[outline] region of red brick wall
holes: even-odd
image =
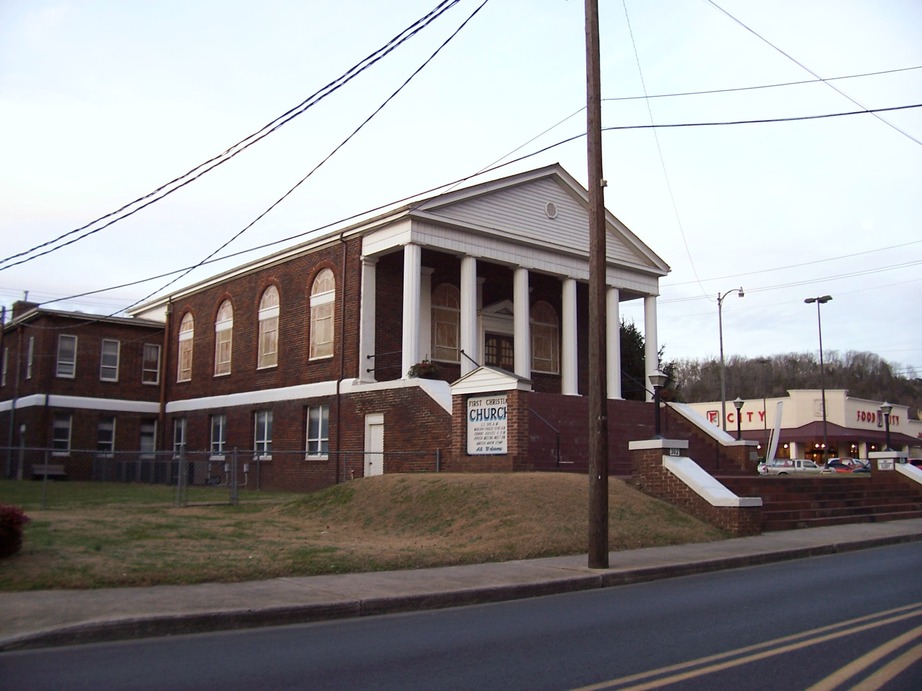
[[[555,394],[533,394],[530,398],[530,406],[540,417],[532,415],[530,419],[530,457],[535,469],[556,469],[555,435],[550,426],[559,430],[561,443],[560,452],[561,464],[559,469],[587,473],[589,449],[588,428],[588,398]],[[628,476],[631,470],[627,444],[631,441],[650,438],[653,433],[654,410],[652,404],[635,401],[610,400],[608,404],[609,458],[609,475]]]
[[[663,465],[664,448],[630,450],[633,472],[633,484],[645,493],[660,499],[684,510],[700,519],[738,536],[759,534],[761,530],[761,507],[717,507],[713,506],[670,472]]]
[[[0,400],[39,394],[49,394],[130,400],[159,401],[159,386],[143,385],[141,381],[143,347],[146,342],[162,346],[163,330],[157,327],[78,319],[47,315],[18,328],[9,330],[4,337],[3,347],[9,349],[9,366],[6,385],[0,388]],[[61,334],[78,337],[75,378],[56,377],[58,338]],[[118,382],[100,381],[100,355],[103,340],[116,340],[120,342]],[[32,378],[26,379],[29,336],[35,336],[33,358]],[[17,368],[20,377],[16,383]]]
[[[280,264],[249,273],[177,300],[171,307],[168,363],[165,370],[169,400],[178,400],[336,380],[343,374],[346,378],[358,376],[358,333],[360,302],[360,241],[356,239],[340,243],[333,243],[307,256],[298,257]],[[309,359],[310,319],[309,297],[314,278],[325,267],[333,272],[336,284],[336,296],[333,316],[335,336],[333,357],[313,360]],[[275,285],[280,293],[279,348],[278,366],[257,370],[258,308],[262,293],[270,285]],[[215,316],[219,306],[224,299],[231,299],[234,311],[231,375],[214,377]],[[191,312],[195,321],[191,381],[177,382],[177,348],[179,323],[186,312]],[[345,275],[342,269],[345,254]]]
[[[689,444],[688,455],[709,472],[713,474],[744,472],[756,473],[756,462],[750,459],[750,455],[755,450],[755,446],[724,445],[719,442],[666,405],[661,410],[661,429],[665,438],[686,440]]]

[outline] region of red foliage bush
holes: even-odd
[[[0,558],[11,556],[21,549],[23,536],[23,526],[30,520],[21,509],[15,506],[0,504]]]

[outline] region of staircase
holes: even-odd
[[[762,496],[762,532],[832,525],[922,518],[922,487],[894,472],[882,472],[868,475],[829,474],[818,477],[746,477],[738,475],[721,476],[719,480],[739,496]]]

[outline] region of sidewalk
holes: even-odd
[[[612,586],[918,540],[922,540],[922,519],[903,521],[857,524],[779,532],[709,543],[672,546],[611,553],[609,570],[588,569],[586,555],[407,571],[285,578],[254,582],[79,591],[46,591],[0,594],[0,651],[303,622],[491,602]]]

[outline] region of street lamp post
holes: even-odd
[[[890,416],[893,406],[886,402],[881,405],[879,409],[882,413],[884,417],[885,427],[885,451],[892,451],[890,436]]]
[[[767,456],[767,450],[769,442],[768,436],[767,425],[766,389],[765,372],[765,366],[770,365],[772,360],[762,357],[755,360],[762,366],[762,372],[761,383],[762,387],[763,417],[763,428],[765,448],[763,450],[763,456]]]
[[[821,395],[822,417],[823,449],[823,458],[824,464],[828,459],[827,415],[826,406],[825,382],[821,323],[820,306],[832,300],[832,296],[827,295],[818,297],[808,298],[803,301],[807,304],[816,303],[817,307],[818,332],[819,338],[820,370]]]
[[[730,294],[736,292],[740,298],[744,298],[744,292],[742,286],[738,289],[734,289],[718,294],[717,301],[718,305],[719,327],[720,365],[721,403],[722,429],[726,432],[726,395],[725,372],[722,324],[722,308],[724,299]]]
[[[745,401],[738,396],[733,402],[733,404],[737,412],[736,418],[737,424],[737,441],[741,441],[741,409],[743,408]]]
[[[661,431],[661,424],[660,401],[659,395],[660,389],[664,387],[668,380],[668,376],[658,369],[648,376],[654,391],[655,420],[654,431],[654,439],[662,438]]]

